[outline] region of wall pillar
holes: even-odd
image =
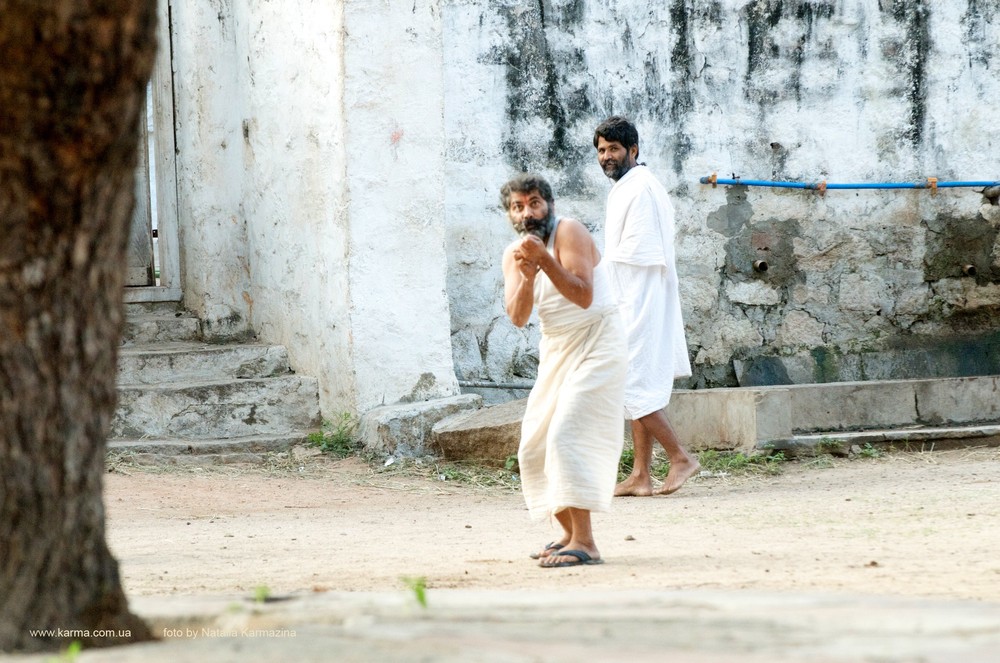
[[[457,395],[458,391],[451,350],[444,220],[445,154],[442,32],[439,0],[373,3],[367,0],[345,1],[344,93],[347,199],[350,233],[349,276],[353,366],[357,382],[357,406],[361,412],[379,405]]]

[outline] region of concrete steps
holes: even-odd
[[[209,344],[202,341],[198,318],[169,305],[130,305],[119,360],[119,402],[111,424],[108,453],[147,463],[207,463],[256,461],[276,452],[287,452],[320,427],[318,384],[314,378],[293,374],[284,347],[250,343]]]
[[[197,341],[201,339],[200,323],[197,317],[183,311],[174,311],[157,308],[144,309],[139,305],[134,304],[127,307],[127,315],[123,331],[122,342],[124,346],[141,345],[148,345],[165,342]]]
[[[265,378],[290,373],[287,351],[283,347],[252,344],[215,345],[189,341],[185,342],[168,342],[126,346],[121,349],[119,355],[119,385],[152,385],[181,380],[192,380]]]
[[[224,439],[113,439],[108,442],[109,455],[127,458],[134,462],[146,464],[197,465],[248,462],[261,463],[278,453],[289,453],[293,448],[306,442],[307,432],[296,432],[284,435],[258,435]]]
[[[157,385],[119,386],[119,405],[111,424],[111,435],[116,438],[135,437],[173,437],[190,438],[213,437],[233,437],[260,434],[272,434],[311,426],[318,416],[317,383],[315,379],[290,375],[263,379],[220,380],[197,382],[171,382]]]
[[[907,451],[929,451],[981,446],[995,447],[1000,445],[1000,424],[985,424],[950,427],[916,426],[894,429],[854,431],[831,431],[826,433],[794,435],[788,438],[763,443],[760,448],[766,450],[783,451],[792,456],[825,453],[836,455],[846,455],[856,453],[867,446],[874,448],[890,448]]]

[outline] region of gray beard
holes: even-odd
[[[530,229],[526,223],[520,223],[515,226],[516,232],[522,237],[529,235],[534,235],[546,243],[555,225],[555,216],[553,211],[550,211],[547,217],[544,221],[536,221],[530,224]]]

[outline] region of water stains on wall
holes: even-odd
[[[806,56],[806,50],[813,36],[815,22],[819,20],[830,20],[835,14],[835,4],[831,2],[786,2],[782,0],[755,0],[744,7],[740,15],[747,25],[748,36],[747,51],[747,65],[744,85],[747,98],[759,104],[772,103],[790,96],[798,102],[802,100],[802,69]],[[787,71],[787,78],[774,79],[765,75],[770,70],[779,67],[783,71]],[[791,24],[783,27],[779,36],[779,23],[784,22]]]
[[[506,115],[509,127],[502,148],[507,161],[516,168],[522,170],[536,169],[543,165],[561,169],[572,166],[589,156],[589,150],[570,135],[570,128],[575,122],[590,115],[593,109],[588,89],[568,82],[578,80],[584,71],[585,59],[578,45],[561,52],[551,46],[548,31],[570,30],[582,20],[586,4],[581,0],[577,0],[554,7],[543,0],[533,3],[513,6],[501,5],[491,7],[501,15],[507,25],[507,42],[485,58],[504,66],[506,82]],[[549,132],[543,141],[538,138],[536,122],[542,122]]]
[[[952,278],[972,278],[979,283],[1000,281],[1000,268],[994,265],[993,252],[998,240],[998,231],[992,224],[980,215],[974,218],[964,218],[943,215],[924,222],[926,229],[925,280],[931,282]]]
[[[993,0],[969,0],[966,10],[961,17],[961,22],[964,41],[968,54],[970,68],[977,67],[989,69],[992,63],[997,56],[997,35],[1000,30],[1000,4]]]
[[[903,27],[905,36],[903,42],[888,43],[884,51],[890,61],[894,63],[905,84],[903,90],[909,105],[909,121],[904,133],[906,138],[914,145],[918,145],[922,142],[925,130],[927,102],[927,62],[932,44],[929,29],[929,11],[926,0],[893,0],[888,9],[890,16]]]

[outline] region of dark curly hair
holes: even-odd
[[[516,176],[503,185],[500,191],[500,199],[502,207],[505,211],[509,209],[510,198],[512,193],[529,193],[536,190],[541,196],[550,206],[555,203],[551,187],[547,181],[540,175],[533,173],[523,173]]]
[[[603,138],[609,142],[618,142],[628,151],[632,146],[636,146],[637,151],[636,158],[638,158],[638,148],[639,138],[637,129],[634,124],[627,119],[618,115],[610,117],[604,121],[596,128],[593,141],[594,147],[597,147],[599,138]]]

